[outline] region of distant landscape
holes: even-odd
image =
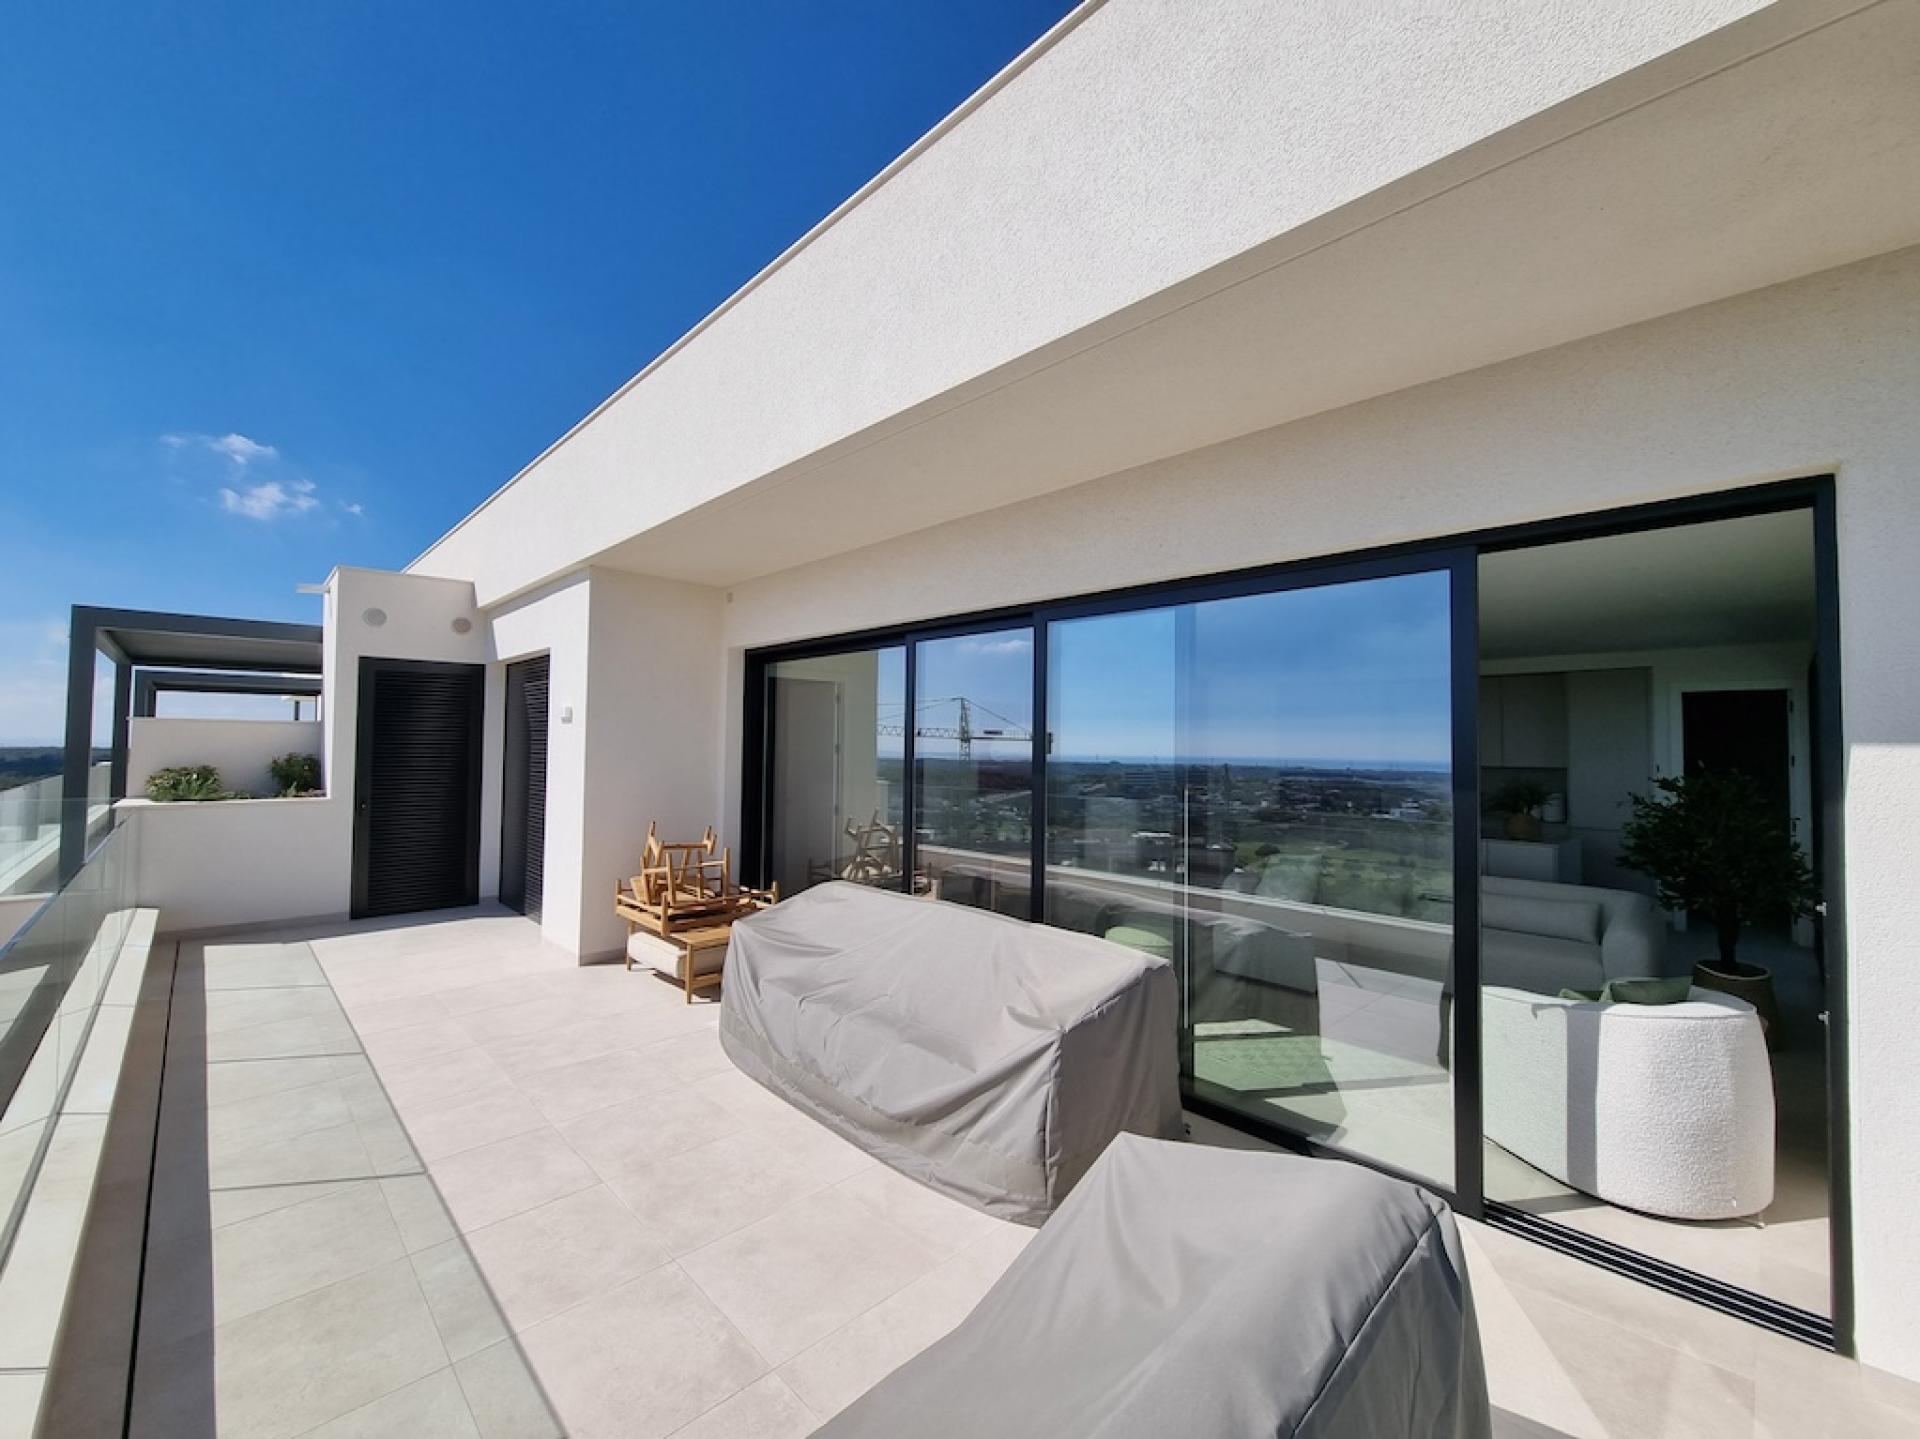
[[[60,746],[0,746],[0,790],[5,790],[61,773],[63,752]],[[93,750],[93,762],[104,762],[111,757],[106,747]]]

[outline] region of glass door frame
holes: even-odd
[[[1852,1236],[1851,1231],[1844,841],[1844,747],[1834,475],[1817,475],[1549,518],[1346,555],[1304,559],[1228,574],[1156,582],[1092,595],[998,608],[931,622],[891,626],[746,651],[741,785],[743,875],[764,876],[768,817],[766,671],[773,662],[904,644],[907,714],[915,706],[918,642],[1030,626],[1033,634],[1033,787],[1030,919],[1044,923],[1048,779],[1048,635],[1056,621],[1445,569],[1450,574],[1454,829],[1453,1062],[1454,1184],[1451,1190],[1368,1157],[1338,1150],[1185,1094],[1189,1108],[1269,1142],[1393,1173],[1443,1195],[1457,1212],[1813,1344],[1853,1354]],[[1478,560],[1486,553],[1799,509],[1812,511],[1816,605],[1817,744],[1811,757],[1820,778],[1817,826],[1826,970],[1831,1322],[1603,1241],[1586,1241],[1484,1197],[1479,932]],[[905,884],[911,884],[918,821],[911,723],[904,725]]]
[[[1217,1104],[1191,1091],[1183,1075],[1183,1100],[1192,1111],[1296,1151],[1357,1162],[1420,1185],[1442,1196],[1459,1214],[1483,1218],[1478,1004],[1461,1004],[1459,996],[1477,994],[1479,969],[1478,885],[1477,664],[1461,665],[1460,655],[1477,656],[1477,546],[1453,542],[1378,557],[1304,562],[1277,569],[1196,581],[1180,581],[1038,606],[1034,613],[1036,759],[1034,849],[1034,921],[1044,921],[1047,777],[1039,753],[1050,746],[1046,692],[1048,635],[1054,623],[1422,574],[1449,575],[1449,667],[1451,710],[1452,871],[1454,895],[1454,932],[1449,982],[1454,993],[1452,1035],[1453,1185],[1339,1148]]]

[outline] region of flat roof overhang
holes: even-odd
[[[1920,3],[1772,5],[1094,323],[799,458],[731,484],[722,473],[650,474],[650,420],[610,407],[416,563],[426,573],[463,573],[489,606],[588,562],[710,585],[736,583],[1346,405],[1920,243]],[[756,396],[697,392],[670,374],[677,357],[638,384],[681,386],[681,405],[712,405],[716,427]],[[515,544],[473,539],[476,528],[515,534]]]
[[[322,627],[313,624],[74,606],[73,635],[80,641],[82,627],[91,632],[92,647],[119,665],[316,675],[322,672]]]

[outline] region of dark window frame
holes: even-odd
[[[1477,827],[1459,823],[1459,816],[1479,814],[1477,563],[1487,553],[1804,509],[1813,515],[1815,557],[1817,706],[1821,853],[1828,1043],[1831,1320],[1600,1241],[1593,1241],[1484,1198],[1481,1045],[1478,1005],[1454,1005],[1455,1173],[1452,1191],[1441,1191],[1458,1211],[1784,1334],[1849,1355],[1854,1352],[1848,1092],[1847,956],[1844,917],[1844,761],[1835,476],[1826,473],[1578,513],[1202,576],[1165,580],[749,649],[745,655],[741,815],[746,872],[764,877],[766,822],[772,802],[766,781],[766,673],[773,662],[905,644],[907,713],[913,714],[918,641],[1031,625],[1034,637],[1034,778],[1031,916],[1044,920],[1047,765],[1047,635],[1053,621],[1443,569],[1451,572],[1455,828],[1455,995],[1479,992]],[[1292,1149],[1366,1165],[1435,1189],[1432,1180],[1271,1127],[1188,1094],[1192,1111]],[[906,875],[914,873],[911,723],[906,742]]]

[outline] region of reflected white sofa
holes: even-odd
[[[1611,979],[1649,977],[1688,972],[1684,962],[1669,959],[1665,919],[1649,896],[1626,890],[1486,876],[1481,879],[1481,977],[1484,984],[1507,986],[1552,995],[1566,988],[1599,990]]]
[[[1753,1006],[1738,998],[1694,988],[1685,1002],[1666,1006],[1572,1001],[1501,986],[1483,988],[1484,1133],[1520,1159],[1573,1188],[1626,1208],[1675,1219],[1718,1220],[1757,1214],[1771,1203],[1774,1186],[1774,1095],[1762,1028]]]

